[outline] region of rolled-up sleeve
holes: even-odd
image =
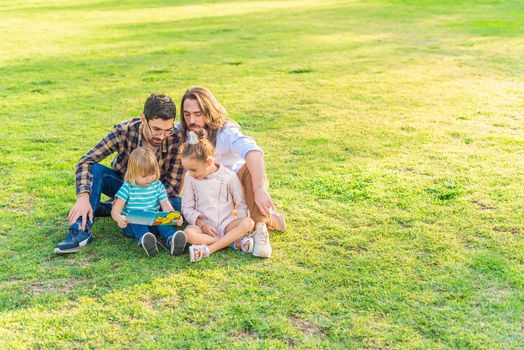
[[[91,166],[93,164],[98,163],[106,158],[118,150],[119,136],[119,130],[116,125],[108,134],[97,143],[93,149],[92,149],[83,157],[79,161],[76,168],[75,177],[76,193],[77,195],[83,192],[91,193],[91,189],[93,177]]]
[[[258,151],[263,153],[262,149],[258,146],[254,139],[250,137],[245,135],[236,127],[232,126],[227,126],[225,132],[225,144],[228,145],[230,150],[239,155],[245,160],[247,154],[251,151]]]

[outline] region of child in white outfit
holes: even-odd
[[[236,174],[232,171],[221,165],[214,162],[214,148],[207,139],[204,129],[188,133],[188,138],[182,149],[182,164],[187,171],[185,178],[182,196],[182,213],[189,224],[185,231],[189,243],[193,244],[190,248],[190,260],[196,262],[209,255],[232,244],[233,248],[251,253],[253,249],[253,238],[245,236],[253,230],[254,222],[248,215],[247,207],[241,183]],[[236,208],[236,217],[232,214]]]

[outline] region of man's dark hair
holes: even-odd
[[[148,121],[153,119],[160,118],[164,120],[174,119],[176,116],[176,107],[172,100],[167,95],[163,94],[156,93],[152,93],[150,97],[146,101],[144,107],[143,113]]]

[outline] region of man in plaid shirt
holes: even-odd
[[[54,253],[69,253],[76,252],[93,241],[91,230],[95,216],[108,216],[111,209],[107,203],[100,203],[100,198],[102,193],[112,198],[122,185],[130,153],[135,149],[142,146],[151,149],[155,152],[160,168],[160,179],[166,188],[169,199],[175,210],[180,211],[181,200],[179,196],[183,172],[179,150],[182,140],[178,132],[174,130],[174,122],[176,115],[176,108],[173,102],[168,96],[161,94],[152,94],[145,103],[143,112],[140,116],[118,124],[87,153],[78,163],[76,169],[76,188],[77,200],[70,212],[68,218],[70,225],[69,233],[63,241],[56,245]],[[112,163],[112,169],[98,163],[116,152],[117,154]]]

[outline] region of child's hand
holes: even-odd
[[[126,228],[128,224],[128,221],[126,216],[121,215],[117,222],[119,227],[122,228]]]
[[[181,226],[183,223],[184,222],[182,217],[180,217],[175,220],[177,225],[177,226]]]
[[[209,224],[206,224],[201,228],[203,233],[207,234],[213,237],[215,237],[218,233],[216,229],[217,228],[215,228]]]

